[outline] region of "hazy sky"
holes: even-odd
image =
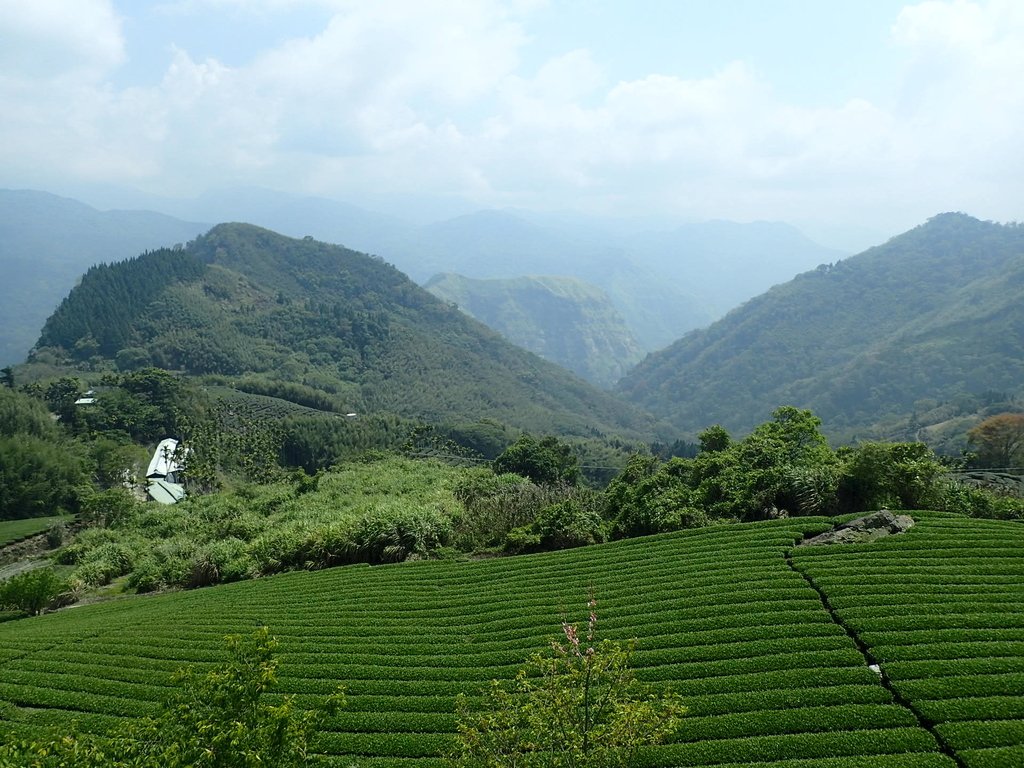
[[[959,210],[997,220],[1024,219],[1024,3],[1019,0],[896,2],[889,0],[507,0],[0,0],[0,186],[65,190],[88,183],[122,185],[161,195],[194,196],[211,187],[252,185],[335,198],[370,207],[421,197],[459,201],[468,208],[507,207],[632,215],[650,212],[684,218],[775,219],[824,227],[860,227],[892,234],[943,210]]]

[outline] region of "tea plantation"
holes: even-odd
[[[633,664],[641,681],[674,689],[690,710],[676,736],[639,756],[641,766],[715,766],[722,768],[941,768],[1024,765],[1024,525],[930,513],[914,513],[919,523],[906,534],[865,545],[794,547],[796,539],[831,527],[823,517],[710,527],[554,553],[470,562],[438,561],[293,573],[195,591],[121,600],[0,625],[0,733],[34,734],[51,725],[103,733],[124,719],[153,712],[167,693],[171,672],[185,663],[208,668],[223,659],[223,636],[266,624],[280,641],[281,691],[312,707],[344,682],[349,705],[328,720],[316,743],[326,765],[438,767],[453,744],[456,695],[476,696],[490,679],[510,676],[557,632],[560,620],[584,618],[586,595],[591,588],[599,603],[599,635],[613,639],[639,638]]]

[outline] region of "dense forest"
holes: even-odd
[[[100,211],[75,200],[37,191],[0,189],[0,262],[5,278],[0,287],[0,366],[13,365],[22,361],[38,339],[40,329],[49,315],[85,271],[96,264],[130,258],[146,250],[189,240],[210,227],[147,211]]]

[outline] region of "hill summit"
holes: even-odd
[[[45,324],[36,349],[82,362],[98,359],[112,361],[123,370],[152,365],[193,375],[250,376],[293,383],[328,393],[354,412],[387,412],[432,423],[455,423],[490,418],[525,429],[575,435],[617,434],[644,438],[654,433],[654,420],[558,367],[516,346],[423,290],[395,268],[374,257],[308,238],[295,240],[248,224],[221,224],[184,247],[151,251],[122,263],[92,267]]]

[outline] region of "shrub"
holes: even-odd
[[[522,552],[571,548],[597,543],[604,540],[601,517],[596,510],[587,508],[575,499],[568,499],[545,507],[530,526],[515,529],[507,535],[505,549],[510,552]]]
[[[637,684],[629,665],[633,645],[596,640],[596,601],[589,600],[590,615],[584,637],[576,625],[562,623],[563,639],[552,640],[550,652],[533,656],[510,683],[494,681],[485,693],[482,710],[471,708],[464,696],[459,696],[457,758],[462,765],[497,768],[539,766],[628,766],[640,746],[659,743],[675,731],[685,709],[673,694],[654,695],[650,690]]]
[[[69,734],[56,734],[50,738],[29,742],[14,742],[0,746],[0,765],[35,766],[39,768],[99,768],[113,765],[140,768],[246,768],[259,765],[293,768],[306,765],[313,758],[309,743],[324,713],[332,713],[345,702],[340,689],[329,697],[323,711],[301,711],[291,695],[270,701],[266,695],[277,683],[277,643],[262,626],[247,644],[238,636],[228,637],[229,661],[201,675],[189,667],[178,671],[172,679],[177,687],[156,716],[122,726],[105,739]]]
[[[75,570],[72,578],[86,585],[97,586],[108,584],[114,579],[127,574],[132,570],[137,557],[135,551],[127,544],[120,542],[107,542],[92,549],[81,559],[79,567]]]
[[[36,616],[53,603],[67,588],[67,583],[50,568],[39,568],[19,574],[0,584],[0,606],[22,611]]]
[[[941,506],[945,488],[945,470],[930,449],[922,443],[866,443],[842,454],[843,464],[838,489],[840,507],[845,511],[855,512],[886,507],[902,509],[927,509]]]

